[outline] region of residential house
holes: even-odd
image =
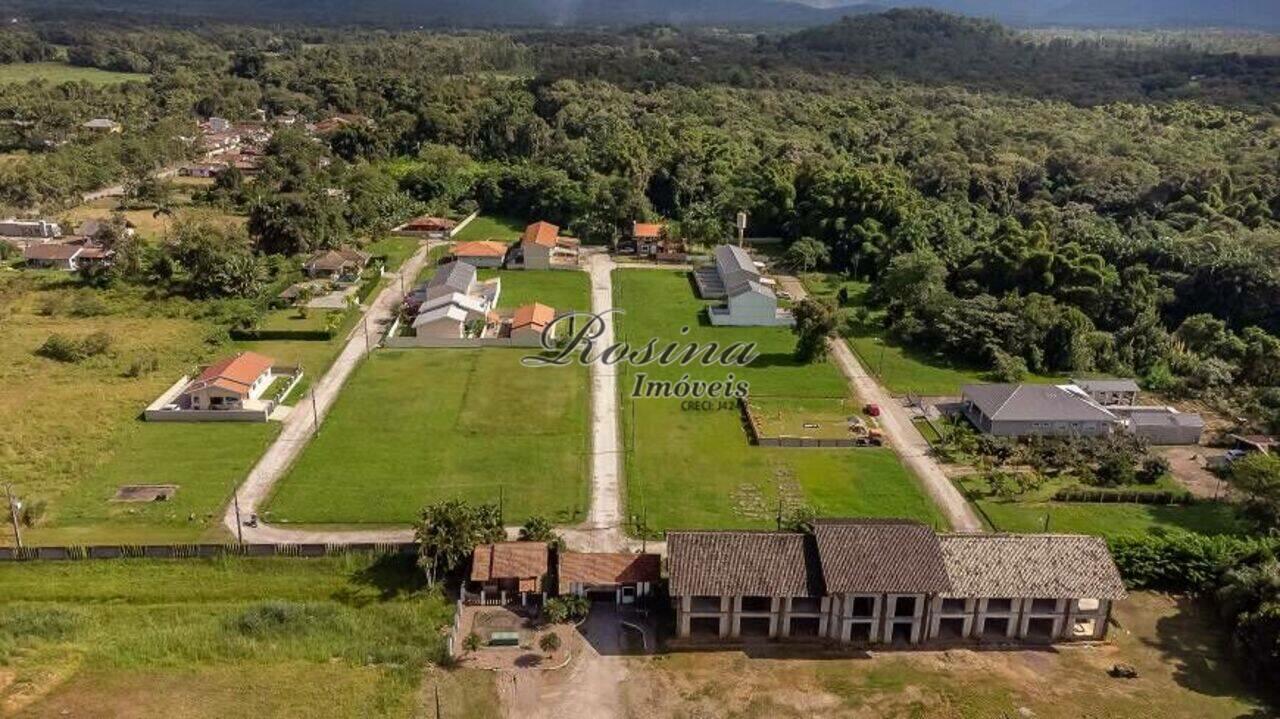
[[[452,219],[436,216],[420,216],[409,221],[395,229],[396,232],[423,237],[430,239],[449,239],[458,223]]]
[[[235,356],[224,359],[207,367],[189,384],[182,391],[179,398],[179,408],[195,410],[229,410],[250,409],[252,405],[270,385],[275,375],[272,370],[276,363],[272,358],[253,352],[243,352]]]
[[[80,237],[93,239],[106,227],[110,227],[112,220],[109,218],[99,218],[97,219],[88,219],[83,221],[76,227],[75,234]],[[136,225],[132,222],[126,219],[124,222],[124,228],[125,235],[131,237],[136,234]]]
[[[85,249],[82,245],[67,243],[43,243],[39,244],[28,244],[23,251],[23,256],[27,267],[34,269],[53,269],[71,272],[79,269],[80,264],[79,260]]]
[[[56,222],[45,220],[20,220],[12,218],[0,222],[0,236],[5,237],[43,239],[53,239],[63,236],[62,227]]]
[[[1205,429],[1205,420],[1197,413],[1186,413],[1169,406],[1138,406],[1126,407],[1115,406],[1107,408],[1124,419],[1126,427],[1129,431],[1153,445],[1198,445]]]
[[[543,334],[552,324],[556,316],[555,308],[539,303],[534,303],[518,307],[510,319],[508,335],[515,344],[531,346],[540,346]]]
[[[483,282],[478,281],[475,267],[465,262],[456,261],[440,266],[427,283],[416,288],[406,297],[405,306],[414,315],[413,326],[417,336],[438,339],[460,339],[469,335],[468,329],[478,322],[483,322],[485,327],[498,321],[492,311],[500,296],[501,284],[498,278]]]
[[[1122,420],[1115,414],[1097,403],[1082,390],[1071,385],[1003,384],[980,384],[962,386],[962,412],[980,432],[997,436],[1018,437],[1035,435],[1088,437],[1109,435],[1122,426]]]
[[[549,562],[549,546],[542,542],[502,542],[479,545],[473,551],[469,586],[465,588],[467,594],[477,596],[480,604],[502,604],[513,603],[518,600],[521,605],[532,603],[542,603],[546,597]]]
[[[226,165],[210,164],[190,164],[184,166],[179,169],[179,175],[188,177],[203,178],[214,178],[226,169]]]
[[[563,596],[570,595],[582,596],[597,601],[611,602],[617,605],[630,605],[651,596],[661,579],[661,558],[658,554],[642,553],[589,553],[562,551],[557,555],[557,575],[558,593]]]
[[[458,243],[451,249],[450,256],[457,261],[462,261],[479,268],[498,268],[504,265],[510,247],[507,243],[496,241],[472,241]]]
[[[884,643],[915,644],[937,641],[1066,641],[1104,638],[1112,602],[1126,596],[1119,574],[1104,543],[1100,538],[1070,535],[938,535],[924,525],[904,520],[822,519],[814,522],[812,532],[693,531],[668,533],[669,590],[677,615],[677,635],[681,638],[711,637],[718,641],[791,638],[864,644]]]
[[[1134,379],[1071,379],[1072,384],[1084,391],[1095,402],[1104,406],[1117,405],[1135,405],[1140,390],[1138,385]]]
[[[646,223],[634,222],[631,236],[621,246],[621,250],[633,252],[639,256],[651,258],[663,261],[683,261],[685,257],[685,250],[684,243],[677,239],[664,237],[666,226],[658,223]]]
[[[108,118],[94,118],[81,124],[81,127],[91,131],[105,133],[121,133],[124,126]]]
[[[730,326],[788,326],[795,323],[790,311],[778,308],[778,299],[773,289],[773,281],[763,276],[759,267],[744,249],[733,245],[719,245],[714,252],[712,264],[694,270],[694,280],[700,296],[707,299],[726,299],[725,305],[708,308],[709,318],[713,325]]]
[[[345,247],[335,250],[324,250],[316,252],[307,259],[303,266],[304,271],[310,278],[324,278],[343,281],[353,281],[358,278],[361,272],[367,265],[371,257],[368,253]]]
[[[579,242],[575,238],[561,237],[559,226],[546,222],[540,221],[527,226],[522,236],[520,246],[521,263],[524,269],[535,270],[551,269],[556,265],[568,265],[576,263],[579,247]]]

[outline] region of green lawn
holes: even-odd
[[[480,269],[477,277],[482,280],[500,277],[503,282],[498,304],[501,309],[513,309],[522,305],[537,302],[551,306],[557,310],[571,310],[588,311],[590,307],[590,279],[588,273],[573,271],[536,271]]]
[[[257,329],[273,331],[320,332],[326,329],[329,316],[335,313],[341,314],[341,310],[308,309],[305,317],[299,315],[298,308],[289,307],[268,312],[258,323]]]
[[[441,627],[448,624],[453,606],[439,593],[425,590],[411,560],[354,555],[311,559],[124,560],[0,565],[0,704],[6,717],[70,717],[160,716],[177,718],[242,716],[409,717],[425,713],[423,671],[464,683],[477,700],[484,700],[491,686],[465,672],[445,672],[431,667],[442,651]]]
[[[543,514],[561,523],[581,520],[586,504],[588,379],[585,368],[526,368],[519,363],[528,350],[487,348],[475,350],[380,350],[356,370],[320,431],[279,486],[268,507],[273,522],[336,523],[403,523],[411,521],[422,506],[434,500],[457,497],[479,502],[503,502],[507,523],[520,523],[531,514]]]
[[[370,244],[363,249],[374,257],[383,256],[387,257],[386,267],[389,271],[399,267],[405,261],[419,248],[421,242],[416,238],[386,236]]]
[[[940,515],[889,449],[842,449],[834,450],[763,448],[749,445],[733,402],[714,402],[710,409],[684,411],[682,399],[629,398],[639,371],[654,379],[679,380],[683,374],[706,381],[725,380],[728,372],[750,383],[753,397],[787,400],[846,399],[849,393],[842,376],[831,364],[801,365],[793,360],[794,337],[787,328],[716,328],[703,324],[705,303],[695,298],[686,273],[654,270],[620,270],[614,273],[615,303],[627,312],[618,318],[619,339],[639,346],[656,337],[660,343],[756,341],[760,355],[749,367],[623,368],[621,382],[629,519],[640,519],[652,530],[679,528],[768,527],[774,524],[779,500],[787,505],[806,504],[827,515],[910,517],[941,525]]]
[[[96,68],[80,67],[58,62],[0,64],[0,84],[17,83],[33,80],[43,80],[53,83],[76,82],[88,82],[94,84],[112,84],[132,81],[147,82],[151,76],[144,74],[104,71]]]
[[[453,237],[456,242],[488,240],[513,241],[521,236],[529,222],[516,218],[511,217],[480,215],[473,220]]]

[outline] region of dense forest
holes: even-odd
[[[995,25],[923,11],[893,11],[788,35],[747,35],[646,26],[618,32],[529,30],[511,34],[257,29],[211,26],[165,29],[50,22],[0,32],[0,54],[13,61],[64,57],[73,64],[150,73],[150,81],[112,86],[30,84],[8,87],[0,100],[0,149],[33,152],[25,161],[0,166],[0,202],[17,209],[56,208],[109,181],[131,178],[138,187],[153,169],[192,151],[176,138],[192,134],[197,117],[295,113],[314,119],[345,112],[372,120],[345,126],[319,146],[293,130],[276,133],[262,177],[252,184],[229,172],[204,199],[248,212],[250,237],[235,256],[297,253],[384,227],[408,212],[484,210],[559,222],[590,242],[612,242],[638,217],[668,217],[693,241],[720,241],[738,209],[750,212],[752,234],[784,236],[803,261],[872,282],[891,335],[920,350],[989,367],[1008,377],[1034,372],[1137,374],[1155,389],[1196,394],[1280,426],[1280,83],[1280,58],[1100,41],[1034,41]],[[79,122],[98,115],[116,118],[129,128],[123,135],[86,139],[75,131]],[[325,191],[345,188],[346,203]]]

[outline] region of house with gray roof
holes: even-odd
[[[455,261],[440,266],[427,282],[415,288],[405,299],[405,310],[413,316],[412,325],[415,336],[425,341],[436,340],[458,340],[483,335],[498,319],[494,310],[500,297],[501,279],[497,278],[481,281],[474,266],[465,262]]]
[[[743,248],[732,245],[719,245],[713,253],[713,262],[694,271],[693,277],[699,296],[705,299],[725,299],[725,305],[708,308],[709,318],[713,325],[734,326],[788,326],[795,323],[790,311],[778,308],[778,299],[772,287],[773,281],[763,276],[760,269]]]
[[[819,519],[809,532],[696,531],[668,533],[670,592],[677,616],[677,634],[682,639],[706,637],[721,641],[798,638],[839,642],[916,644],[929,641],[1053,642],[1104,638],[1112,602],[1126,597],[1119,575],[1105,544],[1099,538],[1071,535],[940,535],[921,523],[895,519]]]
[[[962,386],[961,410],[977,429],[987,434],[1010,437],[1038,436],[1107,436],[1123,425],[1118,416],[1092,399],[1085,391],[1072,385],[1002,384],[978,384]]]

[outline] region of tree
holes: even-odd
[[[1146,485],[1153,485],[1161,478],[1171,472],[1171,465],[1168,459],[1162,456],[1151,456],[1144,460],[1141,468],[1137,474],[1136,479],[1138,483]]]
[[[830,253],[827,247],[813,238],[806,237],[795,241],[787,249],[784,260],[787,265],[797,272],[809,272],[830,261]]]
[[[795,323],[793,331],[797,338],[795,357],[802,362],[809,363],[825,359],[827,348],[826,341],[835,331],[838,320],[835,307],[828,301],[806,298],[793,308]]]
[[[491,504],[472,505],[463,500],[453,499],[432,504],[422,509],[415,525],[415,538],[419,545],[419,565],[426,573],[429,585],[453,571],[469,558],[477,545],[501,541],[506,537],[497,505]]]
[[[586,597],[575,595],[567,595],[548,600],[545,607],[545,615],[550,623],[564,623],[577,620],[586,617],[590,609],[590,604]]]
[[[563,539],[553,531],[551,522],[544,517],[535,515],[528,518],[519,531],[519,541],[546,542],[558,547],[563,546]]]
[[[323,195],[318,193],[301,197],[294,195],[280,195],[257,202],[250,210],[247,226],[258,250],[265,254],[291,255],[338,247],[350,240],[350,230],[340,204]]]
[[[253,296],[260,291],[262,278],[257,261],[249,251],[248,240],[240,229],[203,221],[186,221],[175,225],[164,246],[164,253],[173,263],[187,271],[186,286],[191,295],[200,298]]]
[[[545,653],[550,654],[560,649],[561,645],[561,641],[559,635],[553,632],[548,632],[541,637],[539,641],[539,648]]]
[[[1232,484],[1248,496],[1250,506],[1263,521],[1273,524],[1280,520],[1280,457],[1267,453],[1253,452],[1231,463],[1230,478]]]

